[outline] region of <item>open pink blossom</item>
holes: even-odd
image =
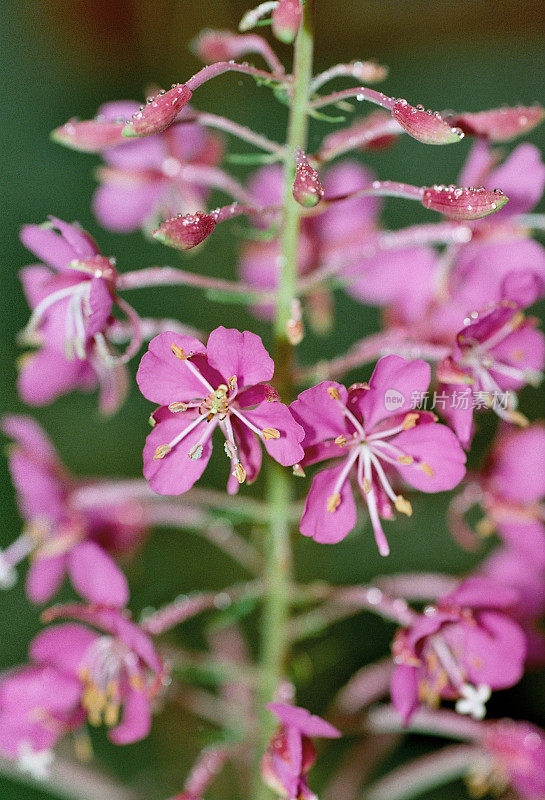
[[[21,278],[26,297],[32,309],[31,319],[22,333],[24,343],[40,348],[35,352],[24,357],[18,383],[19,392],[23,400],[30,405],[42,405],[73,389],[91,390],[100,381],[102,411],[113,411],[125,396],[127,380],[123,364],[125,358],[116,356],[107,338],[115,296],[116,274],[114,261],[101,255],[91,237],[76,224],[71,225],[53,217],[44,225],[25,225],[21,232],[21,240],[43,263],[23,268]],[[127,351],[129,355],[140,345],[135,312],[123,301],[123,308],[135,328],[134,337]]]
[[[48,627],[34,638],[29,649],[31,660],[40,666],[59,670],[79,683],[80,702],[91,725],[99,726],[103,723],[110,729],[108,736],[115,744],[127,744],[143,739],[148,735],[151,725],[152,701],[162,688],[165,675],[165,668],[150,639],[128,616],[127,612],[105,607],[72,605],[56,607],[49,611],[48,618],[70,617],[84,622],[68,622]]]
[[[80,704],[81,686],[77,678],[63,670],[47,665],[32,665],[11,671],[0,679],[0,754],[5,758],[18,761],[28,769],[33,761],[44,770],[47,764],[40,755],[49,752],[61,737],[71,730],[80,727],[85,717]]]
[[[67,573],[77,592],[88,601],[116,606],[124,606],[129,596],[126,578],[109,553],[119,552],[134,546],[144,534],[137,515],[129,515],[132,505],[130,499],[115,505],[100,502],[100,491],[93,505],[83,506],[78,497],[82,488],[92,483],[73,479],[66,471],[48,438],[38,424],[25,416],[9,416],[2,419],[2,431],[15,442],[10,449],[9,466],[17,492],[20,512],[25,522],[24,532],[0,554],[0,586],[8,589],[16,580],[15,566],[30,554],[31,562],[26,581],[27,594],[33,602],[41,603],[50,599],[59,589]]]
[[[491,771],[487,783],[492,788],[503,790],[509,785],[514,789],[521,800],[541,800],[545,795],[545,733],[538,727],[529,723],[505,719],[487,724],[482,743],[484,750],[492,758]]]
[[[458,484],[465,474],[465,456],[454,434],[446,427],[436,423],[436,417],[428,412],[414,411],[414,396],[426,391],[430,380],[430,367],[422,360],[407,361],[395,354],[380,359],[368,384],[355,384],[349,390],[337,383],[326,381],[301,393],[291,407],[294,417],[305,429],[303,465],[334,458],[336,466],[317,472],[308,495],[300,526],[301,532],[319,542],[334,543],[344,538],[356,525],[356,507],[350,483],[352,473],[367,505],[378,548],[382,555],[388,555],[389,549],[380,519],[393,517],[393,508],[403,513],[412,514],[410,503],[393,489],[388,474],[396,474],[411,486],[425,492],[435,492],[451,489]]]
[[[263,756],[261,769],[264,781],[281,796],[293,800],[312,800],[315,796],[310,790],[307,783],[307,775],[316,759],[316,753],[310,737],[337,738],[342,735],[339,730],[319,717],[311,714],[306,709],[282,703],[270,703],[266,706],[280,721],[280,725]]]
[[[261,440],[269,454],[284,466],[293,465],[304,457],[301,444],[305,432],[294,420],[288,408],[280,402],[276,392],[267,382],[273,377],[274,365],[259,336],[249,332],[220,327],[211,332],[206,346],[194,338],[169,332],[161,334],[151,341],[148,352],[143,356],[137,375],[138,385],[146,398],[161,405],[153,414],[155,426],[147,438],[144,450],[144,475],[158,494],[180,494],[188,490],[203,473],[212,452],[212,434],[218,426],[225,439],[225,452],[231,462],[232,470],[228,483],[228,491],[233,494],[245,480],[254,481],[261,467]]]
[[[519,599],[516,591],[483,577],[474,576],[464,580],[454,592],[440,597],[436,604],[425,609],[411,626],[398,631],[393,644],[395,667],[391,681],[392,702],[406,723],[422,700],[434,705],[442,698],[457,701],[455,710],[481,720],[485,714],[485,704],[492,690],[507,688],[517,683],[523,675],[526,652],[526,639],[523,631],[510,612]]]
[[[503,419],[524,424],[528,422],[516,410],[517,401],[516,392],[528,384],[536,386],[540,383],[545,362],[545,340],[542,333],[536,329],[536,320],[524,316],[521,306],[513,300],[506,299],[481,313],[475,312],[463,321],[465,325],[456,337],[456,345],[451,355],[438,366],[438,375],[446,400],[444,404],[443,413],[450,422],[463,445],[468,447],[473,431],[472,424],[474,407],[491,408]]]
[[[105,228],[120,232],[128,232],[141,228],[150,232],[161,220],[179,213],[193,212],[202,209],[206,194],[206,188],[188,179],[184,167],[196,165],[215,165],[221,158],[223,148],[219,139],[194,123],[184,123],[173,126],[164,132],[140,139],[124,140],[122,144],[105,149],[102,154],[105,164],[97,173],[101,184],[94,195],[93,206],[96,217]],[[103,105],[98,112],[104,120],[116,119],[121,115],[127,118],[138,109],[138,104],[128,101],[118,101]]]

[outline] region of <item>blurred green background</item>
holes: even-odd
[[[17,239],[21,223],[42,221],[51,213],[70,221],[76,219],[95,236],[104,254],[116,256],[120,271],[156,264],[170,264],[234,279],[239,227],[222,226],[196,256],[184,257],[135,235],[120,236],[101,230],[89,211],[95,183],[91,172],[100,159],[66,150],[48,141],[49,132],[72,116],[91,118],[99,104],[110,99],[144,97],[146,84],[183,81],[200,67],[186,46],[202,27],[235,28],[246,6],[241,0],[109,0],[19,0],[4,0],[0,12],[1,149],[2,325],[0,331],[2,370],[1,404],[3,411],[25,412],[15,392],[16,335],[29,316],[16,274],[30,259]],[[430,107],[468,110],[545,100],[545,5],[538,0],[488,3],[483,0],[345,0],[317,0],[316,68],[322,69],[337,61],[373,57],[391,68],[383,91]],[[462,552],[445,531],[444,511],[448,497],[416,499],[413,519],[401,519],[388,529],[393,555],[382,561],[367,530],[331,549],[295,536],[295,563],[300,579],[325,578],[337,582],[362,582],[381,572],[426,568],[455,572],[470,568],[476,558]],[[65,462],[75,474],[139,475],[150,406],[135,389],[118,415],[106,421],[97,414],[95,396],[71,395],[34,414],[53,438]],[[188,767],[210,732],[172,703],[167,703],[146,743],[115,749],[100,732],[93,737],[97,759],[103,768],[150,800],[165,798],[179,790]],[[134,613],[158,605],[185,591],[224,586],[245,576],[195,535],[156,532],[129,570]],[[295,665],[301,702],[318,711],[356,668],[386,653],[393,629],[366,614],[334,627],[328,638],[312,640],[296,653]],[[282,141],[286,115],[266,89],[228,75],[202,88],[195,99],[195,106],[224,114]],[[393,150],[366,158],[378,176],[421,184],[454,181],[469,147],[469,140],[454,148],[426,148],[405,136]],[[196,292],[164,287],[148,298],[141,292],[130,293],[138,310],[210,329],[220,324],[250,327],[268,340],[268,330],[238,307],[203,303]],[[15,589],[0,596],[0,669],[24,661],[29,638],[39,629],[39,610],[28,606],[21,580]],[[306,362],[338,353],[377,324],[377,315],[338,295],[336,302],[338,314],[334,335],[319,341],[308,336],[300,350]],[[541,675],[534,675],[490,703],[491,715],[508,714],[545,723],[545,686]],[[1,460],[1,547],[10,542],[21,530],[5,459]],[[386,204],[385,223],[395,228],[428,217],[424,210],[393,200]],[[43,800],[51,796],[0,777],[1,800]],[[544,394],[533,390],[523,396],[523,411],[533,418],[545,415]],[[210,485],[222,486],[227,474],[222,453],[206,475]],[[233,797],[230,773],[209,791],[211,799]],[[203,645],[198,624],[176,634],[180,643]],[[313,121],[309,149],[313,150],[330,127]],[[463,786],[453,785],[428,797],[466,798]],[[402,755],[419,752],[433,742],[410,740]],[[488,440],[493,422],[482,422],[476,451]],[[544,126],[528,138],[545,150]],[[289,49],[279,44],[280,55],[288,59]]]

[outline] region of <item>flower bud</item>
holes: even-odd
[[[123,127],[122,131],[123,137],[142,137],[151,135],[162,131],[169,127],[174,121],[183,107],[190,101],[192,94],[191,90],[184,84],[173,84],[169,91],[162,90],[154,97],[148,98],[146,105],[141,107]]]
[[[422,143],[434,145],[443,145],[457,142],[464,137],[463,131],[447,122],[438,112],[426,111],[423,106],[412,107],[406,100],[400,99],[395,102],[391,113],[394,118],[408,134]]]
[[[78,151],[93,153],[100,152],[105,149],[123,143],[122,131],[126,123],[108,121],[99,117],[95,119],[81,121],[74,118],[51,132],[51,138],[58,143]]]
[[[272,13],[272,30],[277,39],[287,44],[293,43],[297,35],[301,23],[302,15],[302,8],[299,0],[279,0],[278,4]]]
[[[478,188],[471,187],[467,188],[457,187],[453,185],[436,185],[424,188],[422,202],[425,207],[437,211],[454,220],[476,220],[487,216],[499,210],[509,201],[500,189],[488,190],[482,187]]]
[[[188,250],[196,246],[206,239],[212,233],[216,224],[212,216],[203,212],[197,212],[189,214],[182,214],[164,221],[153,234],[154,238],[164,244],[180,250]]]
[[[293,198],[301,205],[307,208],[311,208],[317,205],[324,195],[324,188],[320,180],[317,172],[309,163],[304,153],[301,148],[297,148],[295,154],[297,160],[295,180],[293,186]]]
[[[461,128],[463,132],[469,135],[486,137],[490,142],[501,142],[508,141],[531,130],[543,121],[545,114],[545,110],[539,103],[529,107],[518,106],[514,107],[506,107],[474,113],[455,114],[449,117],[450,123]]]
[[[240,56],[240,40],[245,38],[228,30],[220,30],[206,29],[200,33],[192,43],[192,48],[197,56],[205,63],[214,63],[220,61],[227,61]]]

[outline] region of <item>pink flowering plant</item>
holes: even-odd
[[[368,87],[388,72],[374,61],[353,61],[313,74],[313,0],[272,0],[246,12],[237,31],[206,29],[192,44],[205,67],[166,90],[154,91],[144,104],[122,100],[105,103],[91,120],[70,119],[52,132],[55,143],[102,158],[92,207],[99,225],[118,234],[136,231],[177,252],[205,247],[220,225],[238,232],[236,279],[206,276],[196,268],[116,264],[79,225],[53,217],[21,229],[21,241],[36,261],[20,273],[31,316],[18,339],[23,347],[17,389],[25,405],[43,407],[74,391],[99,391],[99,411],[121,415],[129,391],[149,400],[149,433],[139,419],[144,475],[129,479],[71,475],[42,428],[29,415],[5,415],[1,424],[23,529],[0,552],[0,587],[11,591],[26,561],[26,596],[32,604],[60,603],[42,610],[43,627],[30,642],[27,661],[0,674],[0,769],[21,770],[73,800],[126,797],[86,764],[87,794],[68,778],[76,760],[92,756],[88,727],[102,728],[116,747],[145,740],[173,701],[213,729],[175,800],[202,800],[219,773],[233,765],[240,779],[239,798],[313,800],[320,796],[379,800],[406,800],[461,777],[476,797],[492,792],[521,800],[545,799],[545,733],[527,720],[495,719],[496,694],[516,686],[528,671],[545,665],[545,640],[539,623],[545,611],[545,426],[532,418],[531,403],[545,364],[545,339],[531,309],[545,294],[545,248],[531,236],[544,222],[533,210],[545,188],[545,165],[533,144],[518,144],[508,153],[495,147],[531,131],[545,116],[541,105],[442,114]],[[137,615],[131,603],[131,580],[145,545],[153,550],[156,527],[193,531],[230,557],[244,577],[219,589],[174,596],[147,576],[157,604]],[[365,610],[390,625],[390,651],[349,675],[336,695],[313,703],[327,720],[302,707],[313,687],[301,653],[339,621]],[[272,90],[290,114],[284,144],[198,105],[200,86],[229,72]],[[424,146],[473,142],[456,184],[413,185],[376,175],[360,155],[394,146],[406,134]],[[443,520],[434,504],[424,536],[437,539],[446,520],[452,533],[440,546],[474,551],[473,566],[461,574],[390,569],[406,518],[436,494],[449,493]],[[205,333],[197,307],[181,308],[179,321],[141,315],[125,297],[137,289],[149,294],[161,287],[193,287],[225,308],[243,304],[249,322],[228,328],[227,314]],[[306,336],[335,335],[337,292],[351,296],[356,324],[379,308],[380,328],[328,358],[306,364],[299,346]],[[327,554],[345,538],[375,543],[384,566],[367,585],[329,575]],[[402,734],[443,736],[454,742],[392,768],[389,759]],[[388,196],[420,204],[427,220],[387,230],[380,214]],[[254,148],[246,161],[259,167],[243,179],[230,174],[227,135]],[[199,647],[181,647],[172,630],[206,613]],[[274,39],[294,49],[291,72],[258,28],[270,24]],[[311,150],[307,131],[314,117],[336,126]],[[339,128],[337,111],[350,116],[354,100],[379,107]],[[321,580],[305,583],[297,558],[318,560]],[[325,84],[340,79],[351,86],[327,94]],[[217,191],[227,200],[211,208]],[[265,337],[244,328],[256,324]]]

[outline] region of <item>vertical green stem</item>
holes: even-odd
[[[292,348],[287,337],[287,326],[292,310],[292,301],[297,291],[297,269],[301,208],[293,198],[292,190],[295,173],[295,150],[297,146],[306,147],[308,95],[312,72],[313,37],[312,14],[313,0],[305,0],[303,11],[303,20],[295,43],[293,95],[290,110],[284,178],[283,202],[284,214],[281,242],[282,264],[274,326],[274,350],[276,370],[275,375],[277,387],[283,400],[289,402],[293,393],[292,362]],[[264,602],[261,657],[262,675],[260,705],[261,754],[267,745],[274,727],[274,720],[264,707],[273,699],[284,672],[288,654],[289,644],[286,634],[291,583],[290,506],[292,499],[290,472],[275,462],[269,464],[267,495],[270,517],[265,550],[265,574],[266,594]],[[261,782],[254,794],[255,798],[267,798],[271,795]]]

